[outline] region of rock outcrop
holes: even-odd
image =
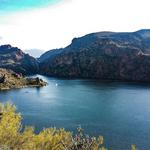
[[[78,78],[83,78],[104,79],[132,81],[150,81],[150,30],[141,30],[136,32],[130,33],[123,33],[105,32],[93,33],[80,38],[73,39],[70,45],[63,49],[58,49],[49,51],[44,54],[39,58],[40,68],[40,73],[45,75],[61,77]]]
[[[0,91],[3,90],[7,90],[16,88],[31,87],[39,87],[46,86],[47,84],[46,82],[41,79],[37,78],[39,77],[35,78],[29,78],[25,77],[20,74],[18,74],[11,70],[5,69],[0,68]]]
[[[12,47],[11,45],[3,45],[1,46],[0,47],[0,68],[3,68],[10,69],[16,72],[21,73],[25,75],[33,74],[38,73],[39,69],[38,63],[36,59],[27,54],[23,53],[23,51],[16,47]]]

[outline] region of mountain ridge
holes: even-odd
[[[66,47],[62,49],[57,49],[52,51],[48,51],[39,58],[40,73],[45,75],[70,78],[85,78],[104,79],[119,80],[142,81],[150,81],[150,75],[149,77],[150,68],[146,66],[150,63],[150,30],[140,30],[133,32],[99,32],[88,34],[82,37],[76,38],[73,39],[71,44]]]
[[[20,50],[20,49],[16,47],[12,47],[11,45],[6,45],[0,46],[0,67],[15,70],[13,71],[25,74],[35,74],[37,73],[45,75],[57,77],[74,78],[81,78],[104,79],[116,80],[133,81],[150,81],[150,29],[143,29],[133,32],[111,32],[107,31],[101,32],[91,33],[81,37],[72,39],[72,43],[64,48],[50,50],[43,54],[37,59],[36,59]]]
[[[10,69],[16,72],[21,73],[25,75],[33,74],[38,73],[39,67],[37,60],[31,56],[27,54],[26,54],[20,49],[16,47],[12,47],[11,45],[1,45],[0,48],[0,68],[3,68]]]

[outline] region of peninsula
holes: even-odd
[[[36,78],[32,78],[26,77],[21,74],[19,74],[11,70],[5,69],[1,69],[0,67],[0,91],[2,90],[6,90],[18,88],[31,87],[39,87],[46,86],[47,84],[46,82],[41,79],[37,77]]]

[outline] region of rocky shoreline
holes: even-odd
[[[5,69],[0,69],[0,91],[5,90],[16,89],[20,88],[33,87],[42,87],[47,85],[47,83],[41,79],[37,77],[38,78],[34,78],[24,77],[23,75],[15,73],[14,71]]]

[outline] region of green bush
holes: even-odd
[[[50,128],[42,130],[39,134],[35,134],[34,132],[34,128],[32,127],[27,127],[21,132],[22,127],[21,120],[21,116],[20,114],[16,112],[16,107],[13,105],[8,103],[4,105],[0,103],[0,150],[105,150],[107,149],[103,147],[103,143],[104,141],[102,136],[101,136],[97,138],[84,135],[83,129],[79,127],[77,130],[78,131],[76,135],[74,137],[71,132],[66,131],[63,129]],[[136,146],[132,145],[132,150],[136,150]]]

